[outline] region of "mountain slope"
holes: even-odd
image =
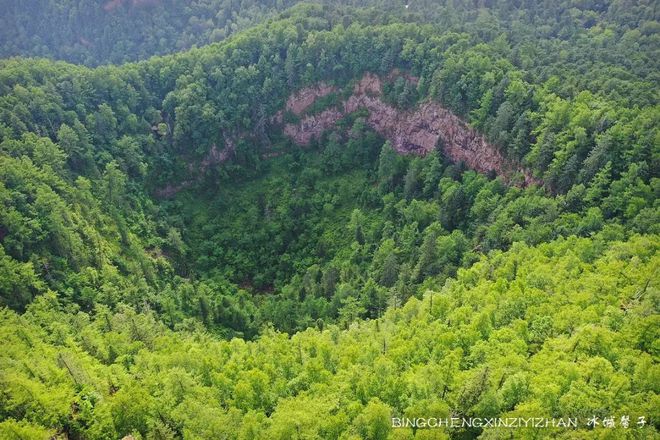
[[[4,310],[0,332],[9,349],[0,354],[3,419],[0,430],[9,439],[13,433],[54,432],[87,438],[116,438],[129,434],[153,437],[285,439],[292,438],[411,438],[411,428],[392,429],[390,417],[577,417],[578,429],[528,428],[491,430],[488,438],[538,438],[597,438],[609,428],[587,429],[587,419],[628,416],[633,423],[628,429],[619,426],[610,433],[622,439],[653,435],[653,426],[637,427],[638,416],[658,421],[657,341],[658,316],[649,314],[657,300],[658,239],[639,235],[626,242],[607,242],[605,233],[590,239],[563,239],[533,248],[519,244],[507,253],[495,252],[445,284],[439,292],[427,291],[422,300],[414,299],[376,321],[356,321],[345,331],[333,326],[321,330],[311,329],[291,337],[269,330],[255,342],[213,340],[203,333],[179,334],[167,330],[150,315],[137,315],[128,308],[112,313],[100,307],[94,317],[62,307],[53,294],[38,298],[23,317]],[[483,431],[476,428],[418,430],[416,439],[436,434],[441,438],[472,438]]]
[[[130,64],[92,68],[51,61],[15,58],[0,62],[0,329],[7,344],[0,358],[0,427],[3,437],[34,438],[219,438],[424,438],[653,437],[657,435],[657,253],[660,213],[657,13],[652,7],[611,2],[501,2],[477,9],[473,3],[419,1],[408,5],[391,4],[383,10],[305,4],[211,46]],[[578,429],[524,430],[462,429],[458,430],[390,429],[389,418],[437,415],[580,417]],[[588,429],[584,419],[630,416],[631,429]],[[119,50],[134,60],[144,55]]]

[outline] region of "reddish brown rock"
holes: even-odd
[[[299,116],[320,97],[326,96],[336,90],[334,86],[331,86],[324,83],[321,83],[313,87],[303,89],[289,97],[284,108],[298,116]]]
[[[302,115],[317,99],[328,95],[336,90],[335,86],[331,86],[324,83],[321,83],[313,87],[304,88],[293,94],[286,101],[284,109],[277,112],[271,119],[271,123],[280,124],[283,122],[285,111],[289,111],[298,116]]]
[[[338,108],[331,108],[318,114],[305,116],[298,124],[286,124],[282,130],[299,145],[309,145],[313,139],[318,139],[324,131],[332,127],[345,115],[365,107],[370,112],[366,122],[377,132],[389,140],[397,151],[404,154],[411,153],[423,155],[435,149],[439,141],[446,156],[456,162],[462,161],[469,167],[480,172],[494,172],[508,179],[518,172],[524,175],[524,185],[541,183],[532,177],[531,173],[504,157],[496,147],[488,143],[485,138],[448,110],[436,102],[426,102],[413,111],[401,111],[382,101],[382,83],[379,77],[368,73],[355,86],[352,95]],[[287,102],[287,109],[301,113],[312,104],[316,98],[335,90],[324,85],[302,90],[291,96]],[[294,102],[297,96],[303,99],[299,105]],[[281,122],[281,117],[274,122]]]
[[[340,119],[344,116],[344,112],[334,109],[327,109],[318,114],[308,116],[302,119],[299,124],[286,124],[283,129],[284,133],[293,139],[296,144],[303,145],[309,145],[313,139],[318,139],[324,131],[331,127]]]
[[[211,148],[207,154],[204,158],[200,163],[200,169],[203,173],[209,166],[220,164],[223,163],[229,159],[235,150],[235,142],[230,138],[226,136],[225,142],[225,146],[222,150],[218,149],[216,144],[213,144]]]
[[[191,187],[195,179],[197,179],[205,173],[209,167],[221,164],[227,161],[231,157],[235,150],[236,145],[234,140],[230,136],[225,136],[225,148],[219,149],[216,144],[212,145],[209,151],[197,166],[193,163],[188,163],[188,172],[191,177],[177,184],[169,184],[164,187],[156,189],[153,193],[159,198],[171,198],[176,195],[180,191]]]

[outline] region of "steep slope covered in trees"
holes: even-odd
[[[608,241],[611,231],[589,239],[563,239],[533,248],[518,244],[509,253],[495,252],[443,286],[388,312],[378,321],[357,321],[346,331],[333,326],[305,331],[292,337],[268,330],[257,342],[217,341],[201,333],[183,334],[168,331],[152,314],[138,315],[128,308],[113,312],[101,307],[92,316],[61,304],[52,293],[36,300],[22,317],[4,310],[0,331],[8,349],[0,353],[3,419],[0,430],[4,438],[52,435],[57,431],[70,437],[117,438],[130,433],[148,438],[231,438],[254,439],[326,438],[412,438],[412,428],[391,429],[391,417],[577,417],[578,428],[491,429],[489,438],[546,438],[597,438],[607,431],[614,438],[653,438],[653,426],[636,426],[640,415],[651,421],[659,418],[657,349],[658,316],[647,313],[658,300],[658,288],[652,284],[658,265],[657,240],[637,235],[626,242]],[[472,438],[483,431],[477,428],[418,430],[415,438]],[[631,427],[588,429],[589,418],[619,417],[630,415]]]
[[[238,0],[197,0],[185,2],[166,0],[47,0],[3,0],[0,4],[3,14],[0,18],[0,57],[16,55],[51,58],[92,65],[133,61],[212,43],[275,15],[300,2],[293,0],[268,1]],[[552,48],[562,59],[575,45],[583,53],[595,49],[599,59],[620,62],[625,60],[627,50],[633,50],[641,37],[648,37],[657,32],[658,9],[653,2],[621,0],[585,1],[561,0],[534,2],[499,1],[493,2],[418,0],[408,3],[385,0],[323,0],[315,2],[341,9],[332,20],[336,23],[349,24],[367,17],[384,21],[395,19],[413,22],[431,22],[448,30],[476,34],[485,39],[491,39],[505,32],[514,43],[523,43],[517,57],[522,64],[530,66],[538,52]],[[590,32],[598,36],[604,29],[608,31],[596,49],[590,45],[588,39],[574,39],[575,35]],[[625,34],[625,40],[620,52],[612,52],[608,46]],[[625,80],[625,70],[617,70],[616,75],[607,79],[610,85]],[[577,75],[581,70],[576,65],[572,81],[585,81]],[[636,66],[653,71],[651,66],[641,63]],[[529,40],[543,41],[539,47]],[[580,59],[569,57],[576,64]]]
[[[44,60],[0,60],[0,329],[8,348],[0,356],[0,427],[2,435],[32,438],[110,438],[127,435],[146,438],[308,438],[422,438],[597,437],[608,432],[586,429],[585,417],[647,417],[647,427],[613,431],[612,436],[657,436],[657,252],[659,227],[658,30],[654,9],[640,5],[624,9],[620,3],[547,2],[546,8],[506,0],[479,10],[468,4],[409,5],[426,14],[389,15],[383,11],[301,4],[279,17],[207,47],[128,65],[91,68]],[[581,418],[579,431],[389,430],[388,416],[473,415],[526,415]],[[302,120],[332,111],[332,120],[298,146],[290,137]],[[422,118],[408,131],[378,118],[383,108],[402,121],[442,109],[444,124]],[[478,167],[480,158],[466,154],[450,131],[474,142],[500,166]],[[366,74],[382,81],[377,89],[359,91]],[[424,145],[425,155],[398,155],[409,144]],[[413,138],[427,129],[439,142],[418,142]]]
[[[657,104],[628,107],[606,87],[599,93],[583,91],[559,77],[532,84],[534,74],[511,63],[519,47],[508,47],[501,38],[486,43],[477,35],[451,33],[434,27],[400,23],[333,26],[333,14],[319,7],[303,7],[291,12],[287,19],[255,28],[223,44],[138,64],[92,70],[56,63],[13,60],[3,61],[0,106],[1,147],[7,176],[22,166],[37,179],[8,178],[4,184],[3,245],[9,280],[35,279],[19,289],[11,282],[3,292],[4,303],[22,309],[34,294],[53,288],[90,309],[96,301],[113,306],[121,302],[157,309],[171,326],[184,325],[188,317],[228,334],[254,335],[265,321],[292,332],[320,319],[336,320],[346,298],[368,285],[379,284],[378,304],[365,297],[362,316],[377,316],[387,302],[406,300],[429,275],[449,275],[473,261],[475,252],[506,247],[519,239],[534,244],[568,234],[588,235],[610,222],[641,232],[656,232]],[[566,194],[553,199],[534,187],[522,192],[467,172],[432,153],[425,159],[401,158],[368,129],[368,114],[351,113],[307,151],[299,151],[267,123],[283,107],[291,91],[323,81],[339,89],[368,72],[388,76],[396,66],[419,79],[415,90],[398,79],[383,88],[383,99],[400,108],[412,108],[425,99],[436,99],[484,133],[506,158],[525,163],[552,191]],[[624,88],[646,91],[649,72],[634,69]],[[162,202],[149,198],[165,188],[189,188],[174,200]],[[232,187],[238,187],[260,175],[272,184],[231,195]],[[231,142],[231,160],[218,164],[208,152],[225,150]],[[76,210],[99,208],[95,224]],[[629,57],[651,61],[650,53],[641,47]],[[95,202],[84,202],[77,188],[87,188]],[[62,212],[61,219],[44,221],[43,212]],[[47,190],[38,194],[32,182],[42,182]],[[254,233],[245,237],[246,223]],[[353,180],[340,177],[350,170]],[[275,291],[276,295],[246,295]]]
[[[294,1],[252,1],[200,0],[189,2],[162,0],[116,0],[98,1],[64,0],[34,1],[4,0],[1,4],[3,14],[0,20],[0,54],[4,57],[18,55],[53,58],[91,65],[115,63],[145,59],[151,56],[170,53],[218,41],[240,29],[244,29],[292,5]]]
[[[316,99],[326,97],[330,93],[337,93],[333,88],[323,85],[301,90],[287,100],[286,108],[296,116],[306,113],[298,123],[286,123],[282,131],[299,145],[308,146],[314,138],[318,140],[325,131],[336,126],[337,122],[347,115],[364,109],[368,113],[365,122],[379,134],[391,141],[393,147],[398,153],[424,155],[438,149],[452,162],[463,162],[470,168],[483,173],[494,173],[510,180],[515,173],[521,173],[524,184],[541,183],[537,180],[533,179],[530,172],[516,167],[516,165],[506,160],[495,146],[491,145],[478,133],[436,102],[426,102],[413,111],[403,111],[385,103],[381,98],[383,87],[381,78],[367,73],[354,87],[352,92],[347,99],[318,113],[309,113],[308,108],[316,103]],[[408,91],[416,86],[416,79],[408,79],[393,72],[388,80],[392,82],[404,80],[404,95],[413,93]],[[283,123],[283,115],[280,110],[273,119],[275,123]]]

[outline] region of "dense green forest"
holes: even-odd
[[[0,30],[1,54],[55,58],[78,63],[19,57],[0,59],[0,327],[5,348],[0,356],[0,438],[242,438],[284,439],[485,438],[657,438],[659,426],[660,390],[657,248],[660,243],[660,109],[659,104],[660,14],[654,1],[573,1],[531,2],[508,0],[493,2],[412,2],[408,5],[377,1],[306,3],[287,9],[293,2],[7,2]],[[445,144],[425,154],[400,154],[388,137],[375,130],[366,108],[350,112],[306,146],[294,143],[277,120],[297,125],[339,107],[366,72],[383,79],[383,101],[402,114],[436,101],[476,129],[493,149],[533,177],[480,173],[452,159]],[[392,428],[392,417],[576,417],[580,425],[573,428]],[[322,83],[334,89],[300,113],[284,111],[295,93]],[[592,418],[616,417],[616,429],[586,424]]]
[[[1,56],[26,55],[53,58],[91,65],[126,62],[179,51],[221,40],[240,29],[244,29],[292,5],[293,1],[207,0],[185,2],[169,0],[107,0],[37,1],[3,0],[0,5],[3,11],[0,23]]]
[[[0,57],[19,56],[45,57],[90,65],[96,65],[141,60],[154,55],[163,55],[220,41],[234,33],[276,16],[301,1],[289,0],[195,0],[185,2],[166,0],[1,0],[0,5]],[[321,0],[317,2],[334,8],[333,14],[324,17],[332,23],[345,25],[352,22],[358,15],[382,22],[398,21],[435,24],[446,29],[460,29],[466,26],[480,38],[489,39],[504,34],[522,44],[522,61],[531,62],[536,53],[530,48],[536,43],[546,44],[555,39],[576,42],[575,35],[587,29],[604,25],[616,33],[629,32],[627,44],[635,44],[639,33],[646,37],[657,32],[658,7],[654,1],[612,0],[535,1],[525,0],[417,0],[408,2],[379,0]],[[607,52],[606,62],[616,57],[626,57],[626,53]],[[529,33],[546,41],[528,41]]]
[[[3,412],[23,420],[8,419],[0,426],[5,438],[48,438],[49,426],[59,426],[72,438],[117,438],[127,433],[148,438],[350,438],[383,439],[390,430],[390,414],[405,416],[495,415],[544,417],[565,414],[583,418],[630,415],[636,425],[639,416],[658,418],[657,315],[648,315],[657,300],[648,286],[658,265],[657,244],[647,236],[634,236],[625,242],[613,241],[606,231],[589,239],[568,238],[531,248],[519,242],[508,252],[497,251],[480,260],[437,291],[428,290],[422,299],[411,298],[402,308],[391,308],[380,320],[356,321],[347,331],[334,326],[302,331],[291,337],[266,329],[257,342],[221,341],[203,333],[172,332],[151,312],[139,314],[127,306],[112,311],[100,305],[92,315],[61,303],[53,293],[39,297],[22,316],[8,310],[2,311],[2,335],[7,347],[0,356],[3,367],[10,366],[3,376]],[[526,430],[500,430],[484,438],[510,438],[511,433],[526,438],[566,435],[566,430],[541,428]],[[608,438],[654,438],[653,427],[616,428]],[[446,433],[429,430],[396,429],[392,438],[448,438]],[[455,438],[476,438],[479,430],[462,429],[450,433]],[[587,432],[583,423],[578,438],[601,438],[603,428]]]

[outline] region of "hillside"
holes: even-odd
[[[334,326],[303,331],[290,338],[269,329],[257,342],[219,341],[204,335],[171,332],[151,313],[140,315],[128,308],[113,312],[101,307],[93,316],[62,305],[53,293],[37,299],[22,317],[4,310],[0,332],[9,349],[0,354],[5,415],[24,415],[31,422],[10,420],[0,425],[5,438],[45,438],[53,432],[46,427],[57,425],[71,438],[118,438],[128,432],[150,438],[362,438],[366,439],[413,438],[413,429],[391,429],[390,417],[579,417],[579,431],[559,428],[501,429],[484,438],[546,438],[600,438],[601,432],[587,430],[588,418],[629,415],[635,425],[640,415],[656,421],[659,414],[657,367],[658,316],[647,314],[657,299],[658,289],[649,285],[658,267],[657,242],[639,235],[624,243],[603,241],[603,233],[593,239],[563,239],[533,248],[522,245],[484,258],[441,288],[389,311],[378,321],[354,321],[346,331]],[[618,427],[610,432],[611,438],[654,438],[648,429]],[[446,430],[420,430],[414,438],[449,438]],[[482,429],[451,429],[451,438],[474,438]]]
[[[167,54],[219,41],[239,30],[247,28],[295,3],[291,1],[284,2],[243,0],[239,1],[209,0],[186,2],[155,0],[118,0],[96,1],[62,0],[34,1],[4,0],[1,5],[4,14],[0,18],[0,56],[5,57],[18,55],[53,58],[90,65],[97,65],[140,60],[156,55]]]
[[[404,13],[376,2],[349,4],[260,4],[245,29],[217,43],[165,56],[180,46],[142,41],[142,49],[115,44],[96,56],[42,53],[89,64],[144,59],[140,62],[94,68],[43,59],[13,58],[0,60],[0,323],[6,347],[0,357],[0,438],[374,438],[655,438],[658,430],[658,276],[660,153],[658,90],[660,27],[652,6],[617,2],[550,2],[546,8],[506,1],[494,5],[412,2]],[[393,428],[392,417],[577,417],[580,426],[547,429]],[[111,2],[127,27],[151,14],[156,22],[172,20],[160,2]],[[630,416],[630,428],[589,427],[587,419]],[[53,17],[54,1],[37,14],[16,4],[13,11]],[[183,24],[173,24],[172,40],[188,34]],[[226,6],[208,3],[204,14]],[[192,40],[207,43],[204,31]],[[62,26],[62,39],[73,34]]]

